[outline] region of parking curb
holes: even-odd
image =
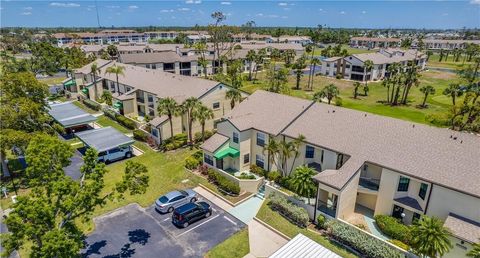
[[[254,196],[255,194],[253,193],[241,200],[235,203],[233,203],[217,193],[205,186],[200,183],[198,185],[205,190],[214,195],[218,198],[225,202],[229,205],[233,207],[235,207],[246,201]]]

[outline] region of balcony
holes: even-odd
[[[378,191],[379,187],[380,179],[369,178],[365,177],[360,177],[359,182],[359,186],[360,186],[367,189],[374,191]]]
[[[335,217],[336,215],[336,207],[334,207],[334,205],[330,203],[324,202],[320,200],[318,200],[317,205],[317,209],[322,212],[332,217]]]

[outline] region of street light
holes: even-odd
[[[401,219],[402,223],[405,222],[403,221],[405,216],[406,216],[405,213],[402,212],[401,215]]]

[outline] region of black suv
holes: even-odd
[[[177,226],[185,228],[190,224],[200,219],[208,217],[212,214],[212,210],[209,204],[205,202],[199,202],[195,203],[188,203],[176,208],[172,216],[172,223]]]

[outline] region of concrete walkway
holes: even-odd
[[[228,212],[234,207],[223,200],[219,198],[213,194],[201,187],[195,187],[193,190],[204,197],[209,201],[213,203],[223,209]]]
[[[268,257],[288,242],[288,240],[284,238],[275,232],[271,230],[255,220],[251,220],[248,224],[249,233],[249,237],[250,253],[244,257]]]
[[[243,222],[247,224],[255,217],[262,204],[264,200],[263,199],[256,196],[254,196],[242,203],[237,206],[233,207],[229,212],[231,214],[242,221]]]

